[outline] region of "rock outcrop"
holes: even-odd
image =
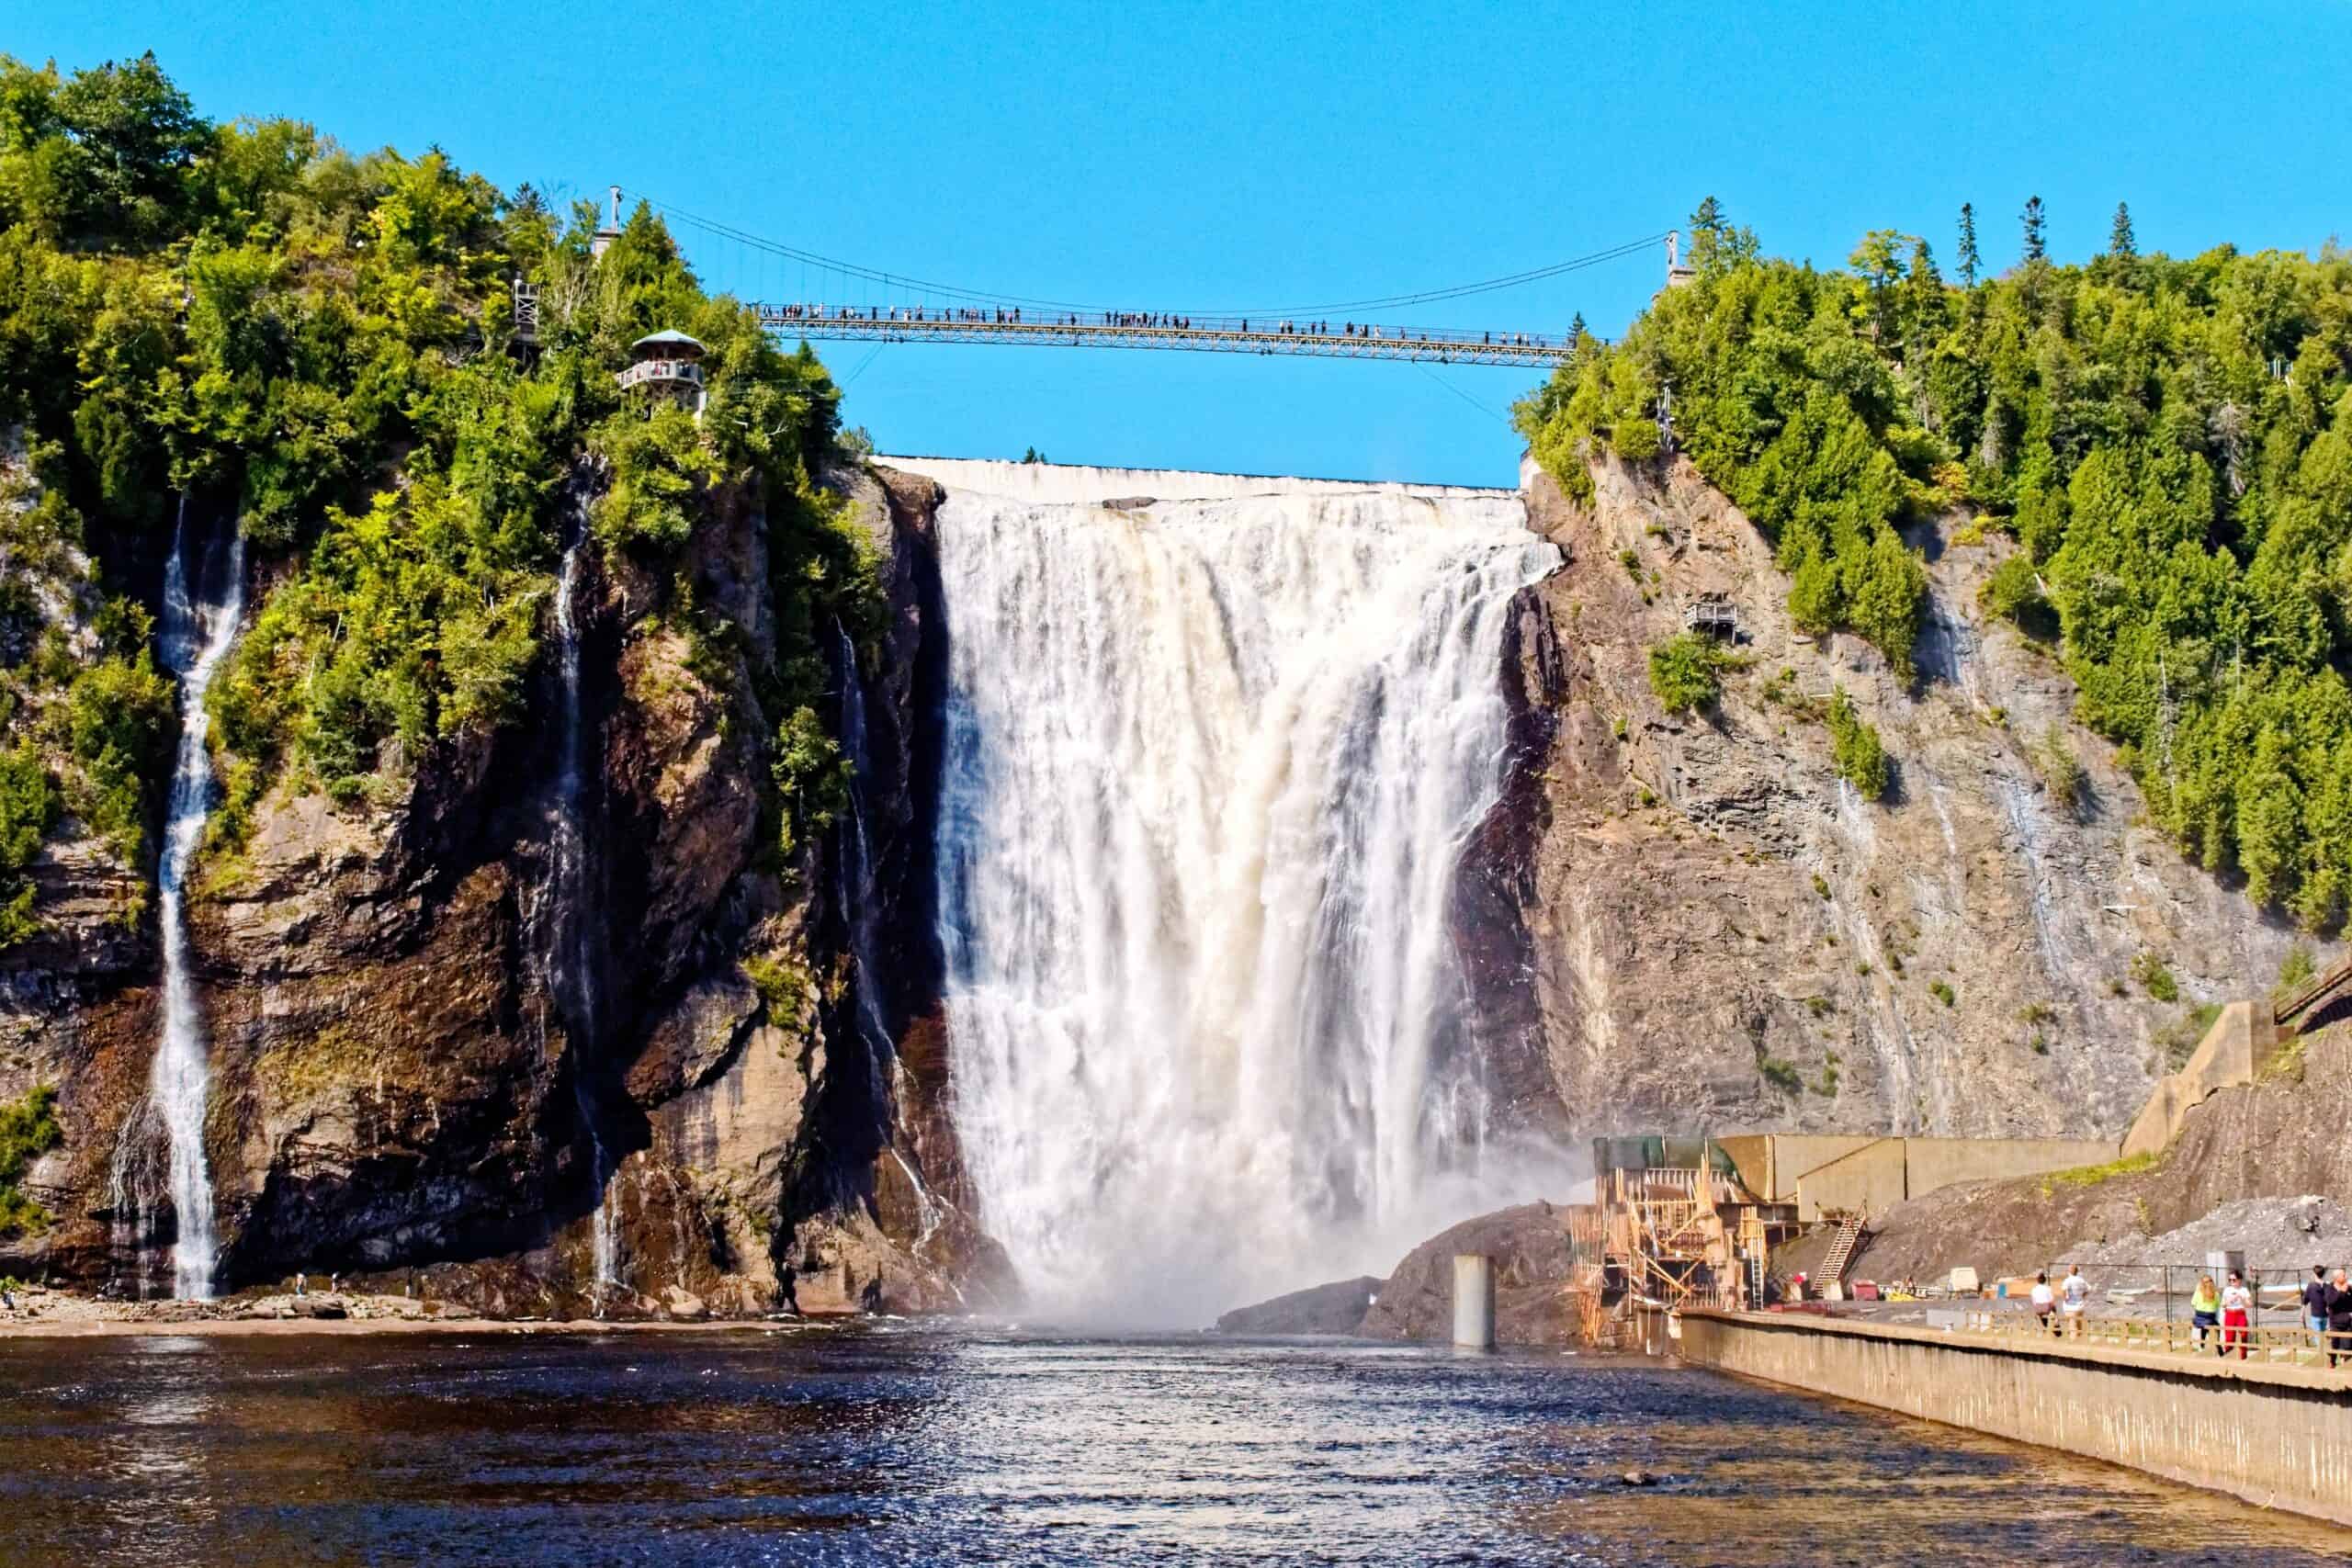
[[[1556,1116],[1575,1132],[1821,1129],[1951,1134],[2120,1135],[2144,1101],[2194,1004],[2262,993],[2290,949],[2293,933],[2179,853],[2143,820],[2139,795],[2105,744],[2070,722],[2074,691],[2050,649],[1976,610],[1976,588],[2008,547],[1998,536],[1923,529],[1933,597],[1916,682],[1902,681],[1859,638],[1806,637],[1788,620],[1785,582],[1757,529],[1683,461],[1638,472],[1611,461],[1596,472],[1595,503],[1578,506],[1531,464],[1525,479],[1532,523],[1567,552],[1567,566],[1531,592],[1509,686],[1537,737],[1483,844],[1488,876],[1514,882]],[[1649,687],[1646,649],[1683,629],[1685,608],[1707,595],[1736,611],[1740,660],[1712,710],[1669,715]],[[1867,802],[1836,775],[1822,711],[1839,687],[1880,733],[1895,766],[1885,801]],[[1522,997],[1508,998],[1495,1029],[1523,1032]],[[2148,994],[2159,973],[2179,992],[2176,1002]]]
[[[285,781],[260,802],[243,844],[204,860],[189,909],[213,1077],[207,1136],[228,1289],[303,1269],[413,1281],[440,1298],[503,1312],[696,1313],[953,1306],[1001,1279],[1001,1261],[962,1213],[944,1113],[931,942],[923,708],[941,626],[927,555],[928,491],[847,471],[831,479],[870,536],[888,595],[888,625],[834,682],[864,682],[873,737],[861,784],[875,848],[870,886],[845,887],[839,829],[779,858],[762,807],[763,736],[776,728],[753,675],[774,650],[765,514],[755,488],[716,491],[675,578],[639,571],[622,557],[576,584],[587,773],[577,805],[588,865],[572,909],[555,862],[560,695],[550,637],[525,724],[436,748],[391,770],[379,797],[339,805]],[[144,1100],[156,1032],[155,951],[132,884],[69,831],[43,857],[42,937],[0,955],[0,1092],[55,1083],[65,1141],[28,1172],[25,1189],[56,1215],[47,1233],[0,1243],[0,1269],[125,1288],[133,1278],[113,1181],[119,1143]],[[576,926],[585,1003],[558,995],[555,942]],[[594,1280],[592,1215],[602,1205],[616,1236],[616,1280]],[[695,641],[669,601],[681,589],[731,637]],[[869,974],[850,951],[858,919],[890,934]],[[869,993],[888,1033],[859,1027],[859,999]]]
[[[403,1278],[487,1310],[692,1312],[979,1306],[1012,1288],[1004,1258],[977,1224],[954,1134],[931,863],[947,628],[931,536],[941,492],[932,479],[875,468],[826,479],[870,536],[888,611],[883,625],[833,638],[827,727],[843,736],[853,696],[865,717],[854,809],[786,854],[763,806],[764,670],[776,637],[763,499],[750,488],[715,493],[677,575],[615,564],[581,573],[574,592],[590,769],[580,804],[593,862],[578,911],[554,895],[555,674],[544,658],[526,722],[408,759],[377,797],[339,804],[284,783],[257,805],[245,842],[203,861],[189,908],[215,1077],[208,1136],[229,1286],[305,1269]],[[1530,468],[1530,522],[1566,552],[1565,568],[1519,598],[1501,675],[1511,709],[1505,790],[1469,850],[1452,910],[1498,1132],[1558,1140],[1611,1131],[1784,1129],[2116,1136],[2137,1111],[2199,1003],[2261,993],[2292,936],[2152,831],[2107,747],[2071,724],[2072,688],[2048,649],[1975,611],[1975,590],[2007,545],[1925,528],[1934,604],[1913,682],[1856,639],[1800,634],[1765,540],[1687,465],[1610,466],[1583,506]],[[112,1179],[122,1134],[144,1099],[157,1031],[156,941],[144,881],[68,826],[34,865],[43,931],[0,955],[0,1099],[53,1083],[65,1137],[23,1183],[57,1218],[47,1234],[0,1242],[0,1269],[96,1285],[130,1277]],[[1669,715],[1650,690],[1645,657],[1702,597],[1736,613],[1739,660],[1711,709]],[[1895,760],[1887,798],[1867,802],[1837,778],[1821,710],[1842,687]],[[551,986],[554,931],[584,912],[591,1028]],[[1364,1331],[1419,1335],[1430,1289],[1392,1280]],[[617,1235],[618,1282],[598,1286],[591,1256],[600,1206]],[[695,635],[670,598],[682,590],[724,637]],[[1527,1289],[1548,1288],[1553,1260],[1523,1247]]]

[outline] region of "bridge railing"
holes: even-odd
[[[1961,1333],[2028,1344],[2051,1343],[2089,1345],[2182,1357],[2203,1356],[2315,1368],[2352,1379],[2352,1333],[2315,1331],[2307,1327],[2197,1325],[2193,1322],[2084,1314],[2071,1320],[2055,1312],[2047,1322],[2028,1310],[2013,1307],[1964,1311],[1956,1328]]]
[[[1289,340],[1334,346],[1429,346],[1461,350],[1515,351],[1565,357],[1575,346],[1566,336],[1530,333],[1396,326],[1325,318],[1192,316],[1178,312],[1082,311],[1016,309],[946,309],[924,306],[839,306],[822,303],[762,303],[755,307],[763,325],[787,331],[794,327],[902,329],[908,336],[980,331],[1009,335],[1033,334],[1065,341],[1073,333],[1125,334],[1140,333],[1262,342]]]

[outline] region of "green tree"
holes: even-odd
[[[1838,775],[1851,784],[1865,800],[1874,801],[1883,797],[1891,778],[1889,764],[1878,731],[1860,716],[1849,696],[1842,687],[1835,687],[1827,713],[1827,724],[1832,735],[1834,767]]]
[[[1720,646],[1711,638],[1687,630],[1649,649],[1648,674],[1653,692],[1668,713],[1693,711],[1713,705],[1720,693],[1720,672],[1727,659]]]
[[[1959,273],[1963,288],[1973,289],[1976,284],[1980,265],[1975,222],[1972,204],[1963,202],[1960,210],[1956,255]]]
[[[2028,263],[2041,261],[2046,258],[2046,218],[2041,198],[2036,195],[2030,197],[2021,214],[2022,238],[2021,259]]]
[[[2110,257],[2127,261],[2136,256],[2137,253],[2132,223],[2127,204],[2120,201],[2113,216],[2107,254]]]
[[[40,755],[28,742],[21,741],[0,754],[0,950],[31,935],[39,927],[34,913],[35,889],[25,874],[59,814],[60,799],[56,786]]]
[[[29,1163],[60,1144],[63,1133],[54,1114],[55,1089],[45,1085],[33,1088],[17,1100],[0,1104],[0,1238],[43,1232],[52,1218],[43,1207],[23,1196],[18,1185]]]

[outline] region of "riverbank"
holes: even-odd
[[[1860,1403],[1967,1430],[2103,1461],[2337,1525],[2352,1526],[2352,1387],[2316,1369],[2177,1358],[2093,1345],[1975,1339],[1936,1330],[1797,1316],[1690,1311],[1680,1315],[1679,1356],[1690,1364]]]
[[[799,1329],[841,1318],[799,1316],[750,1317],[695,1315],[549,1318],[483,1316],[451,1304],[401,1296],[346,1292],[267,1294],[202,1303],[181,1301],[113,1302],[39,1288],[18,1292],[17,1311],[0,1314],[0,1340],[25,1338],[414,1334],[421,1333],[614,1334]]]

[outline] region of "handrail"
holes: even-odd
[[[763,327],[780,335],[893,342],[1009,342],[1045,345],[1185,348],[1368,358],[1401,358],[1450,363],[1552,366],[1572,357],[1576,345],[1565,338],[1543,333],[1388,326],[1376,324],[1249,318],[1206,318],[1129,312],[1046,312],[1040,316],[995,311],[943,312],[935,309],[762,304],[755,307]]]
[[[2330,972],[2318,977],[2290,998],[2277,1004],[2273,1011],[2273,1023],[2283,1025],[2324,1000],[2334,991],[2352,986],[2352,956]]]
[[[2084,1315],[2070,1322],[2056,1314],[2047,1322],[2028,1311],[1972,1310],[1964,1313],[1955,1331],[1983,1337],[2063,1345],[2093,1345],[2159,1354],[2226,1357],[2334,1371],[2352,1382],[2352,1333],[2267,1325],[2199,1327],[2190,1322]],[[2338,1359],[2334,1368],[2327,1365],[2331,1355]]]

